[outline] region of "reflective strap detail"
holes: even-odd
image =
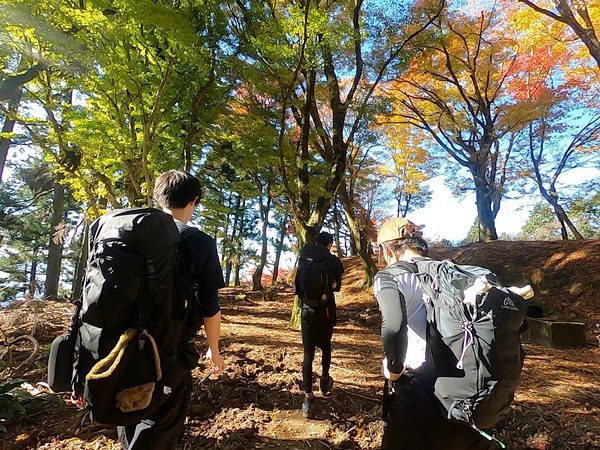
[[[132,439],[130,442],[127,438],[126,427],[122,426],[117,426],[117,431],[118,437],[124,450],[132,449],[140,435],[144,430],[149,429],[156,423],[149,419],[144,419],[136,425]]]
[[[473,335],[472,328],[470,323],[463,323],[464,332],[461,355],[456,365],[457,370],[463,368],[464,357],[468,349],[468,347],[472,345],[474,340]]]

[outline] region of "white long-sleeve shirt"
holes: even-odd
[[[405,268],[392,265],[380,271],[376,274],[374,282],[374,292],[382,317],[381,333],[384,349],[384,353],[387,358],[390,371],[397,373],[402,372],[404,366],[415,369],[421,366],[425,360],[426,350],[426,336],[427,314],[419,279],[415,274],[408,272]]]

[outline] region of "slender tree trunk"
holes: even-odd
[[[229,243],[229,240],[230,213],[226,213],[226,218],[224,222],[223,238],[221,241],[221,251],[223,266],[225,270],[224,277],[224,281],[227,286],[229,285],[230,272],[229,259],[229,253],[230,253],[228,241]],[[232,195],[230,194],[227,198],[226,210],[231,212],[232,206]]]
[[[243,264],[243,239],[238,239],[235,241],[236,245],[236,254],[239,256],[236,258],[235,269],[235,275],[234,286],[241,286],[241,281],[240,276],[241,268]],[[236,212],[238,227],[237,236],[242,238],[245,234],[245,230],[246,218],[245,212],[246,208],[246,199],[241,197],[241,202]]]
[[[11,142],[11,139],[8,137],[13,131],[15,123],[15,119],[20,102],[22,90],[18,90],[15,94],[9,101],[8,107],[6,112],[2,129],[2,134],[0,137],[0,183],[2,183],[2,178],[4,167],[5,167]]]
[[[77,263],[74,276],[71,298],[73,302],[81,298],[83,283],[83,279],[87,262],[89,248],[88,248],[89,225],[86,219],[84,230],[82,234],[81,243],[81,251]]]
[[[241,286],[241,281],[240,276],[241,266],[238,262],[235,267],[234,278],[234,286],[238,287]]]
[[[361,260],[362,267],[364,272],[363,279],[361,282],[361,286],[366,287],[372,287],[374,277],[378,269],[369,252],[369,244],[363,232],[362,231],[358,220],[354,217],[352,200],[348,194],[345,186],[341,185],[339,191],[339,196],[344,208],[346,218],[351,234],[351,239],[358,251],[358,255]]]
[[[51,222],[51,230],[48,251],[48,256],[44,292],[44,297],[56,300],[58,296],[59,283],[62,259],[63,245],[62,246],[63,238],[61,234],[60,226],[63,222],[64,206],[64,187],[58,178],[54,184],[54,191],[53,208]]]
[[[540,190],[544,192],[542,192],[542,196],[546,199],[553,209],[557,220],[560,224],[561,228],[561,240],[568,240],[568,230],[570,230],[575,238],[576,239],[584,239],[583,235],[579,232],[575,225],[571,221],[563,207],[559,204],[558,199],[558,194],[555,192],[548,192],[540,187]]]
[[[262,281],[262,277],[268,254],[268,235],[267,237],[269,215],[271,203],[271,198],[269,194],[267,194],[267,198],[266,205],[261,199],[261,214],[262,218],[261,235],[261,251],[260,260],[258,265],[252,276],[253,284],[253,290],[263,290]]]
[[[228,260],[225,264],[225,282],[226,286],[229,286],[230,284],[231,275],[232,271],[232,264],[230,260]]]
[[[336,200],[334,203],[334,214],[333,212],[334,219],[335,241],[337,252],[337,256],[340,257],[342,256],[342,252],[340,234],[340,228],[339,224],[341,223],[341,217],[338,206],[338,202]]]
[[[28,287],[28,294],[34,299],[37,288],[37,284],[36,280],[37,274],[37,268],[38,264],[35,258],[32,262],[31,269],[29,274]],[[33,250],[33,255],[37,257],[38,250],[37,248]]]
[[[272,286],[275,286],[279,273],[279,267],[284,244],[284,240],[286,235],[287,229],[287,217],[284,216],[279,224],[279,236],[275,248],[275,258],[273,268]]]

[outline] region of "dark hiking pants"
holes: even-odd
[[[315,351],[317,347],[321,349],[322,355],[322,359],[321,363],[322,369],[321,375],[325,378],[329,376],[329,370],[331,362],[331,341],[336,319],[335,303],[329,301],[325,306],[318,308],[302,307],[301,324],[303,348],[304,352],[302,372],[303,378],[303,388],[306,393],[312,393],[312,367],[315,355]]]
[[[493,443],[483,437],[475,430],[467,425],[448,421],[440,413],[426,391],[415,378],[406,375],[395,383],[395,397],[389,407],[389,413],[382,441],[381,450],[492,450],[496,448]]]

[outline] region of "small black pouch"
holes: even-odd
[[[48,386],[55,392],[71,391],[73,387],[75,353],[80,324],[79,318],[79,314],[81,307],[81,302],[76,302],[76,310],[73,316],[71,325],[67,334],[61,335],[55,338],[51,345],[48,361],[47,370]]]
[[[48,386],[55,392],[60,392],[72,390],[72,384],[75,354],[75,349],[77,338],[77,333],[72,330],[67,334],[58,336],[54,340],[51,345],[48,362]]]
[[[98,423],[110,425],[130,425],[136,423],[150,415],[168,393],[163,391],[162,370],[157,348],[154,339],[143,329],[131,328],[122,334],[118,342],[109,355],[97,362],[86,376],[87,384],[86,398],[91,405],[92,419]]]

